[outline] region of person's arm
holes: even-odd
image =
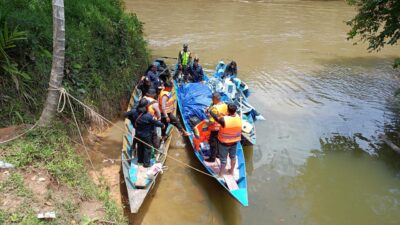
[[[194,74],[193,73],[192,69],[190,65],[189,64],[186,68],[186,73],[190,75]]]
[[[162,98],[162,101],[161,108],[164,115],[164,117],[168,118],[168,116],[166,112],[166,103],[168,99],[168,97],[164,95]]]
[[[181,64],[182,55],[182,51],[179,51],[178,56],[178,64]]]
[[[154,112],[155,110],[155,115],[157,118],[158,119],[162,118],[161,117],[161,113],[159,108],[159,104],[158,103],[154,103],[153,106]]]
[[[203,81],[204,75],[204,73],[202,67],[200,67],[200,69],[199,76],[200,74],[199,78],[199,82]]]
[[[216,121],[223,127],[225,127],[225,123],[223,117],[219,118],[218,117],[218,113],[217,115],[214,111],[213,113],[213,110],[210,110],[210,114],[214,119]]]
[[[133,109],[127,112],[124,112],[123,115],[125,118],[131,116],[133,116],[136,110]]]
[[[156,119],[152,118],[151,123],[155,126],[159,127],[163,127],[164,125],[162,122]]]
[[[224,71],[224,72],[221,77],[222,79],[228,76],[229,74],[228,75],[229,71],[229,67],[226,67]]]

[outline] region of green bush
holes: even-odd
[[[67,0],[65,4],[66,29],[65,76],[63,84],[69,92],[86,103],[96,108],[103,114],[110,116],[119,108],[119,100],[130,91],[136,78],[144,69],[148,61],[148,55],[143,37],[142,24],[134,14],[125,14],[120,0]],[[43,108],[42,104],[46,96],[52,60],[52,9],[50,0],[0,0],[0,21],[6,22],[11,29],[16,28],[27,33],[27,39],[18,42],[16,48],[7,54],[17,63],[19,70],[29,75],[31,79],[26,81],[28,96],[22,96],[12,85],[13,81],[0,70],[0,127],[19,122],[33,122],[38,116]],[[79,114],[81,119],[83,114]]]

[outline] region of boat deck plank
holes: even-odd
[[[220,167],[221,163],[219,158],[217,158],[214,163],[209,162],[205,161],[205,165],[212,169],[214,173],[218,175],[220,171]],[[240,176],[239,175],[238,163],[236,163],[236,164],[233,177],[236,181],[238,180]],[[227,161],[226,170],[227,172],[230,168],[230,159],[231,158],[227,157]],[[238,161],[236,156],[236,162]]]

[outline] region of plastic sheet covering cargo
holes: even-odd
[[[200,83],[191,83],[179,86],[179,91],[177,92],[181,100],[182,98],[183,116],[188,121],[193,121],[196,117],[199,122],[207,118],[206,113],[205,115],[204,109],[210,105],[212,101],[211,99],[212,93],[208,86],[204,84]]]

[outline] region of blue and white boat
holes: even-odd
[[[244,206],[249,206],[248,197],[246,170],[245,160],[242,146],[240,142],[237,145],[237,159],[236,167],[234,171],[234,175],[224,175],[223,178],[218,178],[220,162],[217,157],[215,164],[204,161],[209,157],[210,153],[208,142],[207,119],[205,112],[206,107],[210,106],[212,92],[207,84],[199,83],[178,83],[175,81],[174,83],[177,96],[178,107],[186,130],[195,133],[189,139],[193,149],[193,153],[205,168],[206,170],[230,195]],[[229,157],[228,156],[227,170],[230,166]]]
[[[232,102],[238,106],[239,112],[242,118],[243,124],[242,135],[246,141],[252,145],[256,145],[256,133],[255,120],[265,120],[263,116],[259,113],[256,110],[249,102],[248,99],[250,92],[249,87],[245,83],[235,76],[233,77],[222,77],[227,65],[221,60],[217,65],[213,77],[208,77],[207,84],[209,85],[213,92],[218,92],[222,95],[222,100],[226,102]]]

